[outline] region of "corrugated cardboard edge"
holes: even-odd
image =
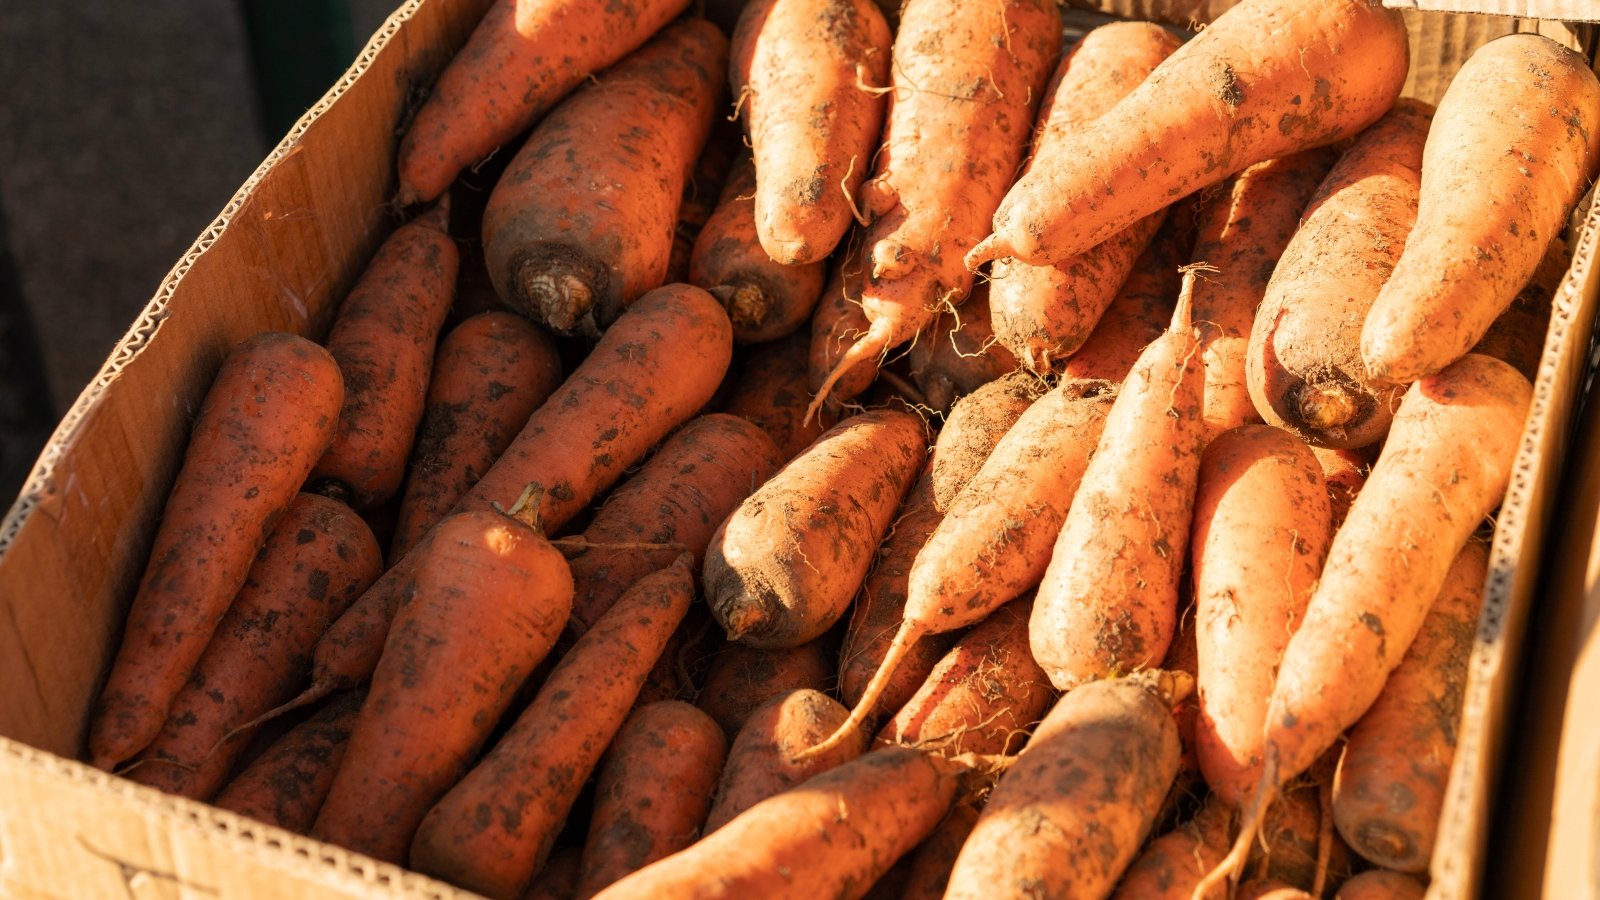
[[[1383,0],[1383,6],[1397,9],[1459,13],[1482,14],[1513,17],[1600,23],[1600,5],[1593,0]]]
[[[1525,645],[1527,622],[1543,558],[1558,485],[1554,471],[1563,464],[1575,423],[1577,398],[1587,366],[1597,304],[1594,283],[1600,251],[1600,204],[1591,202],[1575,243],[1572,266],[1558,288],[1529,413],[1505,499],[1498,514],[1486,581],[1484,606],[1464,697],[1461,728],[1431,867],[1430,900],[1465,900],[1477,896],[1489,848],[1490,814],[1501,767],[1512,698]]]

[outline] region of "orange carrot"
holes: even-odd
[[[1356,451],[1312,447],[1321,468],[1330,499],[1331,522],[1335,531],[1343,523],[1354,500],[1365,480],[1370,467],[1365,457]]]
[[[977,284],[960,310],[945,310],[919,338],[908,354],[912,379],[934,411],[946,414],[957,399],[1017,368],[1017,361],[1012,352],[997,340],[991,323],[990,290],[988,284]]]
[[[575,900],[582,855],[580,847],[565,847],[552,852],[548,861],[529,888],[522,894],[520,900]]]
[[[812,689],[798,689],[774,695],[749,715],[734,739],[703,832],[708,835],[763,800],[786,791],[819,774],[857,758],[864,750],[861,740],[844,742],[829,753],[796,759],[798,753],[831,733],[849,712],[827,695]]]
[[[642,579],[576,642],[545,681],[537,696],[495,746],[426,814],[411,845],[411,868],[493,898],[517,897],[543,865],[577,795],[630,710],[648,672],[688,608],[694,593],[689,559],[682,557],[672,565]]]
[[[241,733],[219,747],[219,742],[232,728],[293,697],[307,675],[310,651],[330,622],[377,578],[382,566],[381,550],[364,521],[341,502],[304,492],[298,495],[267,539],[240,592],[230,606],[184,688],[175,697],[161,732],[141,756],[142,762],[127,774],[133,780],[196,799],[207,800],[220,788],[249,740]]]
[[[431,804],[459,778],[510,702],[517,687],[552,647],[571,609],[572,585],[564,559],[535,529],[503,513],[476,511],[452,515],[437,526],[390,630],[365,703],[352,730],[343,762],[314,825],[313,836],[392,862],[403,862],[412,834]]]
[[[568,92],[633,50],[688,6],[687,0],[648,0],[624,8],[593,0],[499,0],[490,7],[463,47],[450,61],[402,137],[398,162],[400,184],[397,199],[400,205],[435,199],[461,171],[508,144]]]
[[[1112,900],[1191,900],[1193,889],[1206,872],[1225,857],[1229,848],[1232,810],[1215,795],[1210,795],[1190,820],[1149,843],[1124,873]],[[1220,887],[1197,900],[1226,900],[1226,892]]]
[[[755,158],[754,225],[765,254],[781,265],[819,263],[830,254],[853,222],[854,197],[869,168],[883,122],[885,101],[879,88],[888,83],[891,32],[882,12],[869,0],[758,0],[744,6],[733,34],[729,79],[743,111]]]
[[[1026,372],[1013,372],[977,389],[957,402],[946,416],[938,435],[929,473],[935,507],[946,512],[955,499],[992,453],[999,442],[1018,420],[1051,387],[1044,380]]]
[[[861,302],[865,273],[865,262],[859,249],[850,248],[841,254],[813,314],[812,323],[809,380],[812,393],[828,402],[848,400],[866,391],[879,374],[878,357],[867,357],[854,361],[841,370],[844,357],[870,326]],[[825,406],[812,400],[804,416],[804,421],[814,420]],[[821,391],[830,378],[834,379],[830,395]]]
[[[1181,261],[1172,226],[1160,230],[1143,252],[1112,303],[1100,318],[1096,327],[1075,353],[1060,365],[1061,378],[1102,380],[1120,383],[1131,371],[1145,347],[1161,335],[1171,320],[1181,283],[1178,271]]]
[[[943,305],[960,303],[972,286],[973,276],[960,257],[980,236],[1021,162],[1038,101],[1061,47],[1061,28],[1056,5],[1038,0],[1012,0],[976,6],[952,0],[907,0],[892,51],[892,92],[885,137],[873,177],[862,186],[862,204],[872,224],[865,235],[869,277],[863,289],[863,308],[871,326],[838,361],[817,392],[813,407],[820,406],[837,380],[863,360],[874,359],[931,325]]]
[[[333,781],[347,745],[349,733],[365,698],[361,692],[349,692],[333,697],[312,716],[279,739],[237,775],[222,790],[211,803],[216,806],[302,835],[309,831]]]
[[[681,197],[668,267],[663,283],[688,282],[691,255],[699,234],[713,213],[729,170],[744,151],[738,140],[737,127],[725,117],[717,116]]]
[[[750,348],[743,360],[724,408],[725,412],[745,418],[764,429],[775,443],[781,460],[789,461],[837,421],[826,412],[805,422],[805,410],[811,394],[807,383],[811,341],[809,334],[797,333],[776,341]]]
[[[708,134],[726,60],[726,37],[706,20],[688,19],[667,27],[648,43],[562,102],[536,127],[493,189],[482,221],[486,263],[499,294],[512,306],[559,333],[597,336],[640,296],[663,283],[683,189]],[[579,148],[608,148],[605,154],[581,152]]]
[[[1498,316],[1471,351],[1507,361],[1532,382],[1536,379],[1551,316],[1554,296],[1571,264],[1572,252],[1560,235],[1553,239],[1533,276],[1503,313]]]
[[[1407,71],[1406,29],[1399,13],[1358,0],[1338,0],[1309,4],[1294,0],[1246,0],[1222,13],[1195,38],[1177,50],[1117,105],[1061,143],[1047,165],[1035,163],[1009,191],[993,216],[993,232],[965,256],[969,268],[1006,256],[1043,266],[1080,254],[1181,196],[1218,182],[1254,163],[1340,140],[1378,119],[1400,93]]]
[[[757,709],[775,697],[796,690],[825,690],[831,686],[833,675],[832,642],[825,636],[793,648],[762,649],[735,642],[727,643],[712,659],[695,704],[717,720],[731,740],[735,737]]]
[[[1372,379],[1404,384],[1437,371],[1469,351],[1533,275],[1547,247],[1600,167],[1600,83],[1584,56],[1538,34],[1513,34],[1492,41],[1476,50],[1452,80],[1440,104],[1424,153],[1415,235],[1373,303],[1361,333],[1361,356]]]
[[[556,345],[546,334],[521,317],[506,311],[489,311],[464,320],[441,340],[428,387],[427,402],[412,450],[410,466],[391,545],[390,558],[398,561],[465,494],[506,448],[537,407],[561,384],[562,368]]]
[[[958,802],[938,827],[910,856],[906,881],[898,896],[903,900],[939,900],[944,896],[955,860],[974,827],[980,812],[976,805],[969,802]]]
[[[1303,890],[1274,879],[1254,879],[1239,886],[1234,895],[1235,900],[1313,900],[1312,895]]]
[[[858,415],[835,426],[748,497],[716,531],[706,552],[703,580],[708,603],[730,639],[765,648],[798,646],[821,635],[844,614],[866,575],[875,549],[887,532],[902,498],[925,461],[927,437],[923,421],[910,412],[882,408]]]
[[[626,875],[694,843],[704,822],[727,754],[727,741],[716,722],[690,704],[665,700],[637,708],[621,726],[598,773],[594,803],[575,896],[586,899]]]
[[[93,765],[107,770],[143,749],[161,731],[167,710],[205,650],[216,627],[244,582],[257,552],[332,439],[343,397],[343,383],[333,357],[312,342],[291,334],[268,331],[237,345],[223,361],[195,419],[191,440],[165,506],[140,586],[131,606],[122,642],[90,725],[88,756]]]
[[[1380,869],[1375,869],[1355,875],[1340,886],[1334,900],[1423,900],[1427,891],[1411,876]]]

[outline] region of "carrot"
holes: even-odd
[[[1119,383],[1128,376],[1145,347],[1161,335],[1171,320],[1181,283],[1178,271],[1181,261],[1172,226],[1160,231],[1145,249],[1110,306],[1100,318],[1096,327],[1075,353],[1060,365],[1062,379],[1101,380]]]
[[[1265,718],[1279,660],[1321,572],[1333,531],[1329,494],[1317,458],[1307,446],[1290,432],[1267,425],[1245,425],[1219,435],[1202,453],[1191,541],[1198,657],[1197,689],[1201,711],[1196,732],[1198,761],[1207,783],[1229,806],[1240,806],[1259,779]]]
[[[572,583],[563,557],[534,528],[504,513],[475,511],[453,515],[438,525],[392,625],[361,713],[352,728],[345,756],[311,832],[316,837],[387,861],[403,862],[412,834],[431,804],[459,778],[510,702],[517,687],[552,647],[572,606]],[[533,504],[521,503],[516,510],[524,514]]]
[[[243,583],[261,545],[295,497],[310,470],[332,439],[343,397],[343,383],[333,357],[312,342],[288,333],[266,332],[238,344],[223,361],[195,419],[191,439],[165,505],[140,586],[132,602],[122,641],[89,727],[88,754],[92,765],[108,770],[143,749],[162,729],[168,708],[204,652],[214,630]]]
[[[706,20],[689,19],[674,24],[556,107],[534,130],[494,188],[482,219],[486,263],[498,292],[508,304],[560,334],[596,336],[641,295],[664,282],[682,191],[708,134],[726,59],[726,37]],[[605,154],[582,153],[579,148],[609,148]]]
[[[1015,424],[1023,413],[1051,387],[1044,380],[1026,372],[1013,372],[977,389],[955,402],[938,434],[929,473],[935,507],[942,511],[948,510],[956,497],[990,456],[1001,439]]]
[[[390,550],[390,559],[402,559],[428,529],[437,523],[502,453],[533,412],[561,384],[562,368],[556,345],[550,337],[518,315],[506,311],[488,311],[464,320],[441,339],[428,386],[427,401],[417,432]]]
[[[794,647],[818,637],[842,616],[866,575],[872,557],[927,453],[924,422],[910,412],[881,408],[850,418],[831,429],[748,497],[715,532],[706,553],[702,578],[708,602],[730,639],[765,648]]]
[[[535,880],[521,896],[520,900],[575,900],[581,861],[581,847],[565,847],[552,852],[548,861]]]
[[[825,284],[825,255],[814,262],[786,265],[770,258],[758,239],[753,209],[757,179],[753,163],[746,156],[736,163],[722,190],[721,200],[695,241],[688,280],[710,292],[726,305],[738,343],[759,343],[783,337],[807,323]]]
[[[309,831],[333,781],[347,745],[348,736],[365,696],[359,692],[349,692],[332,697],[321,709],[268,747],[257,759],[231,779],[211,803],[217,807],[304,835]]]
[[[1222,866],[1208,876],[1215,883],[1235,872],[1264,809],[1281,784],[1303,771],[1370,707],[1420,628],[1430,601],[1439,594],[1458,550],[1504,495],[1532,395],[1531,384],[1507,363],[1471,353],[1438,374],[1415,382],[1403,397],[1380,456],[1332,542],[1322,575],[1300,626],[1287,645],[1268,709],[1262,773],[1242,819],[1239,841]],[[1337,692],[1323,689],[1334,680],[1341,686]]]
[[[1403,388],[1369,380],[1360,349],[1361,324],[1406,244],[1415,216],[1423,148],[1432,114],[1430,105],[1406,98],[1358,136],[1327,175],[1304,212],[1303,223],[1282,253],[1255,318],[1246,354],[1247,385],[1257,410],[1267,423],[1290,430],[1308,442],[1341,449],[1370,445],[1383,437]]]
[[[997,260],[991,270],[991,302],[996,336],[1029,369],[1048,373],[1079,348],[1111,303],[1166,215],[1161,209],[1085,252],[1050,266],[1034,266],[1012,260]],[[1074,132],[1108,110],[1148,76],[1152,70],[1182,43],[1170,31],[1148,22],[1116,22],[1092,29],[1068,52],[1057,67],[1046,93],[1028,166],[1057,164],[1049,156]]]
[[[1355,875],[1340,886],[1334,900],[1423,900],[1426,892],[1422,885],[1408,875],[1380,869],[1374,869]]]
[[[938,827],[909,857],[909,869],[906,882],[898,896],[903,900],[939,900],[944,896],[955,860],[974,827],[980,812],[976,804],[958,801]]]
[[[681,197],[668,267],[663,283],[688,282],[690,261],[698,236],[716,208],[728,171],[744,151],[738,140],[737,127],[725,117],[717,116]]]
[[[1432,857],[1445,790],[1448,784],[1465,688],[1467,667],[1473,650],[1487,569],[1487,546],[1470,540],[1455,560],[1441,592],[1433,602],[1415,639],[1366,714],[1352,727],[1342,753],[1333,794],[1333,818],[1343,838],[1365,859],[1390,870],[1425,873]]]
[[[1040,582],[1030,624],[1032,654],[1058,689],[1068,690],[1092,679],[1156,664],[1165,657],[1176,627],[1178,581],[1185,559],[1203,438],[1201,403],[1204,371],[1198,359],[1202,341],[1190,323],[1188,298],[1196,274],[1190,269],[1170,329],[1144,349],[1112,405]]]
[[[1179,744],[1170,708],[1191,689],[1188,677],[1153,670],[1139,675],[1090,683],[1070,692],[1055,704],[1014,764],[1000,779],[953,866],[946,898],[1064,897],[1099,897],[1108,895],[1149,831],[1178,766]]]
[[[399,183],[398,205],[436,199],[462,170],[508,144],[554,104],[595,73],[628,54],[688,6],[687,0],[649,0],[622,8],[593,0],[500,0],[490,7],[463,47],[449,62],[402,136],[398,157]]]
[[[963,636],[935,667],[916,694],[882,727],[876,739],[879,744],[903,744],[937,751],[949,756],[971,753],[986,755],[1013,753],[1025,742],[1028,731],[1055,701],[1055,693],[1045,675],[1028,652],[1028,624],[1032,598],[1023,598],[1001,607]]]
[[[648,672],[688,608],[694,593],[689,559],[681,557],[670,566],[640,580],[577,641],[545,681],[537,696],[493,748],[427,812],[411,845],[411,868],[496,899],[516,897],[541,869],[577,795],[630,710]]]
[[[991,322],[990,287],[980,284],[975,286],[960,310],[949,309],[942,312],[911,349],[909,355],[911,377],[933,410],[946,414],[957,399],[1017,368],[1017,361],[1012,352],[997,340]]]
[[[680,552],[688,552],[698,567],[714,530],[755,487],[766,481],[781,464],[773,442],[760,428],[741,418],[725,414],[708,414],[692,420],[676,431],[638,472],[613,491],[576,543],[579,549],[568,558],[575,585],[572,628],[585,631],[626,589],[644,575],[670,564]],[[663,550],[640,550],[639,544],[664,544]]]
[[[865,273],[865,263],[860,251],[852,246],[839,256],[813,315],[812,321],[809,382],[812,393],[826,402],[848,400],[864,392],[879,375],[879,359],[869,356],[853,361],[842,369],[844,357],[870,326],[862,302]],[[815,419],[826,406],[812,400],[803,417],[807,422]],[[833,379],[829,394],[822,390],[829,379]]]
[[[1061,26],[1056,5],[1040,0],[1012,0],[975,6],[954,0],[907,0],[892,50],[892,92],[885,137],[873,176],[862,186],[862,204],[871,223],[865,236],[869,275],[861,296],[870,327],[838,361],[817,392],[814,409],[828,396],[835,382],[860,361],[876,358],[930,326],[943,306],[958,304],[971,288],[973,276],[960,257],[980,236],[1021,162],[1038,101],[1061,47]]]
[[[1197,280],[1193,297],[1195,321],[1212,323],[1220,331],[1203,351],[1206,376],[1204,417],[1209,439],[1232,428],[1260,421],[1246,384],[1246,351],[1256,314],[1280,257],[1300,224],[1302,214],[1336,157],[1331,149],[1322,148],[1256,163],[1233,177],[1204,209],[1191,259],[1217,269]]]
[[[1531,381],[1536,380],[1552,310],[1554,296],[1571,263],[1571,250],[1558,234],[1550,243],[1535,273],[1503,313],[1498,316],[1471,351],[1507,361]]]
[[[1005,256],[1042,266],[1080,254],[1175,200],[1261,161],[1330,143],[1355,133],[1380,117],[1399,94],[1407,73],[1406,29],[1399,13],[1356,0],[1308,4],[1295,0],[1246,0],[1219,15],[1207,28],[1172,54],[1118,104],[1059,144],[1048,165],[1036,163],[1011,188],[993,216],[993,232],[965,256],[969,269]]]
[[[784,792],[817,775],[857,758],[864,750],[862,740],[844,742],[829,753],[797,759],[796,754],[831,733],[848,716],[848,710],[826,694],[813,689],[797,689],[774,695],[749,715],[735,736],[703,832],[708,835],[761,801]]]
[[[1336,531],[1346,518],[1351,505],[1366,479],[1370,466],[1365,457],[1356,451],[1311,447],[1320,465],[1329,494],[1332,527]]]
[[[334,439],[311,473],[312,480],[332,484],[356,509],[367,510],[382,504],[399,490],[424,406],[436,344],[451,303],[459,265],[458,250],[448,231],[448,202],[441,202],[391,235],[382,245],[338,310],[325,346],[339,363],[346,390]]]
[[[744,6],[733,33],[729,76],[738,107],[743,109],[755,161],[754,224],[763,251],[778,264],[792,266],[819,263],[831,253],[853,222],[854,197],[869,169],[883,121],[885,101],[881,89],[888,81],[891,33],[883,14],[870,0],[757,0]]]
[[[750,348],[740,367],[723,411],[751,421],[766,431],[776,445],[780,459],[786,461],[794,457],[836,422],[835,417],[825,412],[806,423],[804,410],[811,396],[807,382],[811,341],[808,334],[796,333],[776,341]]]
[[[832,642],[825,636],[793,648],[762,649],[735,642],[726,643],[711,660],[704,684],[695,703],[719,722],[730,739],[734,738],[757,709],[779,695],[802,689],[820,691],[830,688],[833,677]]]
[[[1441,102],[1423,154],[1423,175],[1414,235],[1369,312],[1361,334],[1361,354],[1371,378],[1405,384],[1438,371],[1470,350],[1533,275],[1547,247],[1600,167],[1600,82],[1582,55],[1534,33],[1497,38],[1475,51],[1452,80]]]
[[[953,801],[964,765],[909,748],[895,747],[874,751],[822,774],[793,789],[757,804],[684,851],[644,868],[596,896],[605,900],[700,898],[783,898],[859,897],[900,858],[937,827]]]
[[[1266,813],[1258,840],[1245,866],[1249,878],[1274,880],[1308,890],[1313,887],[1317,873],[1321,828],[1323,821],[1319,772],[1287,788]],[[1345,873],[1349,867],[1349,851],[1338,841],[1337,853],[1329,852],[1329,867]]]
[[[1171,831],[1150,841],[1125,872],[1111,900],[1190,900],[1194,886],[1208,870],[1224,858],[1229,848],[1232,810],[1215,795],[1210,795],[1194,816]],[[1202,900],[1227,900],[1221,887],[1203,896]]]
[[[330,622],[377,578],[382,566],[381,550],[364,521],[341,502],[310,493],[300,493],[268,537],[250,572],[184,687],[172,701],[164,727],[141,756],[139,767],[126,773],[132,780],[196,799],[208,800],[223,784],[249,739],[242,734],[219,747],[228,730],[293,697],[307,675],[310,651]]]
[[[704,822],[727,754],[727,741],[716,722],[692,705],[676,701],[664,701],[637,708],[621,726],[599,770],[594,803],[575,896],[586,899],[626,875],[694,843]]]

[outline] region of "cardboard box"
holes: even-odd
[[[91,702],[108,666],[168,488],[176,472],[192,416],[227,348],[254,332],[274,328],[321,336],[335,307],[393,223],[386,213],[396,132],[419,87],[427,85],[464,40],[490,0],[407,0],[367,45],[355,65],[272,152],[175,268],[57,430],[0,529],[0,731],[0,895],[20,897],[446,897],[466,895],[421,876],[101,773],[75,761],[83,745]],[[1489,594],[1431,896],[1472,897],[1490,850],[1484,839],[1532,590],[1544,556],[1560,464],[1566,451],[1595,315],[1600,212],[1584,221],[1575,262],[1559,292],[1526,432],[1492,552]],[[1505,29],[1503,20],[1445,15],[1417,34],[1424,73],[1420,96],[1433,97],[1466,51]],[[1578,29],[1562,29],[1578,47],[1593,37]]]

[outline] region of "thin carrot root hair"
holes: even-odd
[[[1265,812],[1276,796],[1278,762],[1276,748],[1269,744],[1265,752],[1260,780],[1240,823],[1239,832],[1227,856],[1197,883],[1190,900],[1205,900],[1209,893],[1225,881],[1230,882],[1230,888],[1237,887],[1238,879],[1248,858],[1252,845],[1259,835]]]
[[[872,323],[867,332],[856,340],[852,345],[838,360],[808,406],[802,424],[807,426],[816,416],[835,385],[841,377],[858,364],[886,352],[888,348],[893,329],[892,323],[885,319],[878,319]]]
[[[210,749],[196,766],[208,759],[222,747],[242,733],[260,726],[266,722],[314,703],[334,693],[340,686],[336,679],[315,681],[296,697],[226,732]]]
[[[860,730],[887,686],[894,671],[912,647],[925,634],[925,629],[917,623],[904,620],[886,651],[875,673],[847,718],[833,733],[819,743],[803,750],[793,756],[800,761],[831,751]]]

